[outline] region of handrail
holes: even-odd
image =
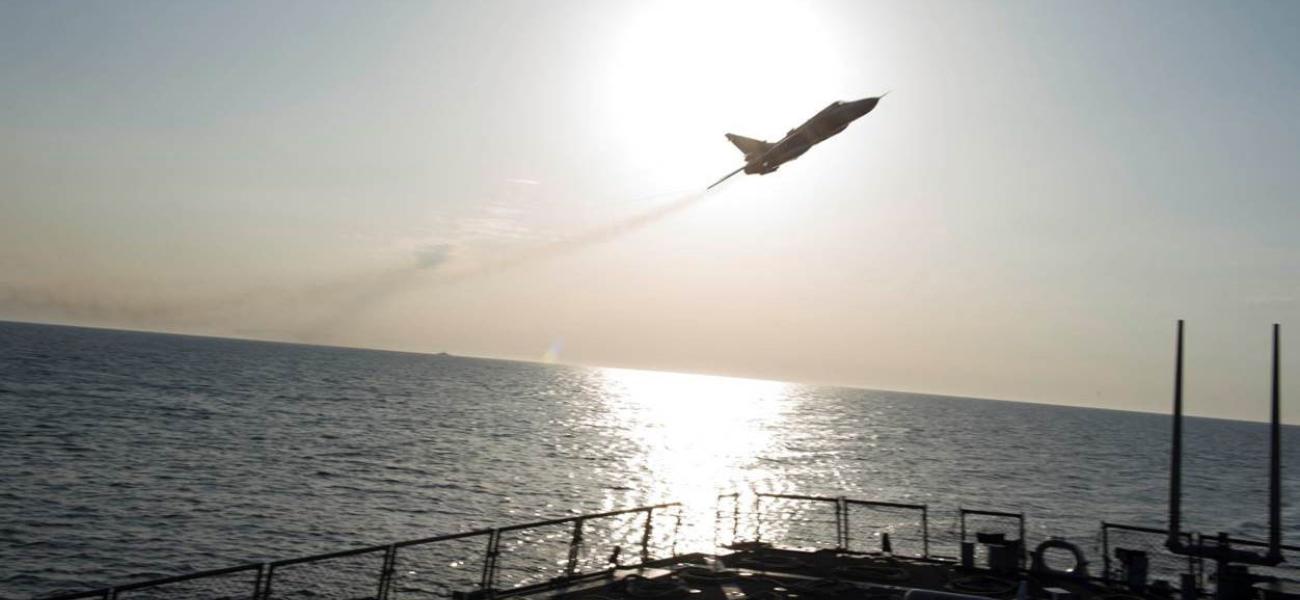
[[[928,510],[928,505],[924,504],[910,504],[884,501],[866,500],[861,500],[846,498],[843,500],[849,504],[909,509],[916,510]]]
[[[759,497],[764,497],[782,499],[832,502],[836,502],[840,499],[836,497],[819,496],[792,494],[758,492],[754,494]]]
[[[846,507],[854,505],[862,506],[896,508],[921,511],[921,518],[922,558],[928,559],[930,555],[929,522],[929,507],[925,504],[916,504],[868,500],[859,500],[844,498],[843,502]],[[844,547],[848,547],[848,522],[849,516],[846,509],[845,517]]]
[[[837,497],[799,494],[764,492],[755,491],[752,495],[754,503],[752,515],[754,519],[752,524],[754,529],[752,541],[763,542],[763,519],[770,509],[765,510],[763,500],[768,499],[816,502],[832,505],[833,513],[825,518],[834,520],[836,548],[846,550],[850,547],[852,524],[849,508],[853,506],[883,508],[892,508],[920,512],[919,519],[921,545],[920,558],[930,558],[929,521],[929,506],[925,504],[853,499],[842,496]],[[739,541],[741,495],[737,492],[717,495],[718,507],[715,511],[715,546],[717,541],[718,520],[729,518],[733,520],[732,529],[733,541]],[[733,503],[731,513],[725,516],[720,509],[723,499],[729,499]]]
[[[378,588],[374,595],[382,600],[387,598],[391,587],[395,556],[399,549],[420,545],[484,536],[488,537],[481,588],[489,591],[495,580],[501,533],[567,523],[581,523],[591,520],[645,512],[647,517],[642,538],[642,562],[648,562],[654,511],[681,507],[681,503],[672,502],[646,506],[545,520],[491,529],[484,529],[425,537],[267,562],[251,563],[131,583],[40,598],[44,600],[81,600],[95,598],[102,600],[115,600],[118,593],[181,582],[221,576],[242,572],[257,572],[248,592],[249,600],[271,598],[273,580],[277,569],[314,562],[374,553],[383,553],[383,561],[377,573]],[[575,579],[583,579],[608,573],[610,569],[588,573],[577,573],[575,549],[583,543],[581,526],[577,525],[570,543],[571,558],[566,569],[566,576]]]
[[[969,509],[959,506],[960,532],[960,539],[964,543],[967,538],[966,516],[971,515],[1015,519],[1018,523],[1018,547],[1017,557],[1019,565],[1023,567],[1028,556],[1029,551],[1027,547],[1025,516],[1023,512],[1019,513],[978,509]]]
[[[321,554],[274,561],[267,564],[268,568],[275,568],[305,563],[344,557],[375,552],[382,550],[386,550],[391,544],[378,545],[344,550]]]
[[[1230,544],[1237,545],[1264,548],[1269,548],[1271,543],[1269,542],[1226,536],[1226,539]],[[1278,546],[1280,550],[1295,552],[1300,552],[1300,546],[1284,544]],[[1218,538],[1209,538],[1213,540]]]
[[[509,526],[498,528],[497,531],[506,532],[545,526],[569,523],[580,519],[587,520],[603,518],[653,510],[668,508],[681,507],[680,503],[672,502],[628,509],[624,509],[600,513],[588,514],[553,519]]]
[[[492,529],[481,529],[458,533],[441,535],[397,542],[390,545],[400,548],[415,545],[419,545],[444,541],[448,541],[490,534],[495,530]]]
[[[1103,581],[1110,581],[1112,570],[1112,562],[1113,558],[1111,549],[1113,544],[1110,535],[1111,530],[1125,531],[1146,534],[1154,537],[1158,540],[1168,540],[1169,530],[1159,528],[1102,521],[1101,528],[1102,572],[1100,576]],[[1186,561],[1185,572],[1194,575],[1194,580],[1200,580],[1201,558],[1187,555],[1180,555],[1170,552],[1173,557]],[[1156,551],[1169,552],[1167,545],[1162,541],[1152,540],[1144,551]],[[1190,543],[1193,535],[1184,531],[1177,534],[1180,541],[1184,543]]]
[[[958,508],[963,514],[1012,518],[1023,519],[1024,517],[1024,513],[1014,513],[1010,512],[976,509]]]
[[[608,575],[616,568],[638,567],[652,562],[648,549],[656,527],[667,525],[654,519],[665,509],[681,509],[681,503],[672,502],[648,506],[544,520],[492,529],[483,529],[439,535],[261,563],[251,563],[53,596],[45,596],[42,600],[116,600],[119,594],[152,587],[246,572],[257,576],[247,588],[250,600],[269,600],[276,571],[285,567],[358,555],[383,553],[383,564],[376,573],[378,588],[374,595],[378,600],[386,600],[391,594],[396,581],[394,573],[399,550],[418,545],[486,537],[486,548],[475,551],[483,560],[483,577],[463,582],[466,587],[478,589],[489,597],[516,596],[553,586],[558,582],[584,581]],[[501,590],[494,589],[501,555],[502,533],[563,524],[574,524],[568,543],[569,555],[562,576],[543,582],[531,582]],[[586,521],[640,513],[647,515],[643,525],[637,520],[631,521],[633,527],[644,528],[639,536],[642,549],[639,564],[615,564],[610,568],[581,571],[576,550],[586,544],[584,537],[592,534],[583,527]],[[838,536],[835,544],[846,546],[853,518],[846,507],[857,506],[893,508],[921,511],[921,536],[924,544],[922,558],[929,558],[928,505],[795,494],[755,493],[755,499],[783,499],[830,503],[835,503]],[[1110,542],[1106,533],[1111,530],[1126,530],[1164,538],[1169,530],[1102,521],[1102,544],[1108,555]],[[967,532],[965,518],[972,515],[1012,518],[1019,522],[1023,548],[1025,514],[1004,511],[960,508],[963,540]],[[715,519],[734,518],[740,523],[741,494],[722,494],[719,498],[734,498],[736,503],[731,511],[715,513]],[[1266,549],[1271,544],[1250,539],[1226,537],[1228,544]],[[1188,572],[1195,572],[1200,562],[1189,556]],[[682,513],[678,510],[660,518],[676,518],[680,527]],[[1300,553],[1300,545],[1281,545],[1282,550]],[[676,528],[670,535],[674,545],[669,554],[676,556]],[[1110,556],[1103,556],[1106,566],[1104,577],[1109,575]],[[740,540],[733,527],[733,542]],[[590,563],[587,568],[600,566]]]
[[[1141,526],[1123,524],[1110,522],[1102,522],[1103,529],[1118,529],[1132,531],[1155,534],[1167,535],[1168,530],[1164,529]]]
[[[500,570],[499,563],[502,533],[573,523],[574,527],[568,545],[568,556],[563,574],[544,585],[549,585],[557,580],[572,581],[583,579],[613,570],[607,569],[591,573],[581,573],[577,572],[578,554],[583,543],[583,524],[587,521],[632,514],[644,513],[646,518],[641,539],[641,554],[642,564],[649,562],[649,545],[652,538],[654,511],[674,508],[681,509],[681,503],[671,502],[633,508],[545,520],[503,527],[492,530],[487,550],[480,588],[493,595],[513,594],[522,589],[531,589],[540,584],[532,584],[504,590],[496,590],[497,577]]]

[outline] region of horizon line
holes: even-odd
[[[1172,413],[1146,410],[1105,407],[1083,404],[1071,404],[1030,400],[957,395],[948,393],[903,389],[885,389],[850,383],[794,381],[744,375],[696,371],[686,371],[652,367],[555,362],[512,356],[489,356],[459,353],[446,350],[412,350],[367,346],[355,346],[228,335],[117,327],[58,322],[14,320],[0,317],[0,324],[14,324],[85,329],[114,332],[161,335],[321,348],[432,356],[444,355],[457,358],[521,363],[535,365],[585,368],[592,369],[623,369],[650,372],[739,379],[852,390],[991,402],[1000,402],[1153,415],[1172,416]],[[1233,418],[1200,414],[1186,414],[1189,418],[1237,422],[1268,424],[1268,419]],[[1300,428],[1300,423],[1292,424],[1282,423],[1283,426]]]

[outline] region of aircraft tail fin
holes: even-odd
[[[725,135],[738,149],[744,153],[746,161],[767,152],[774,144],[729,133]]]

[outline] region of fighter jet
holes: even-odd
[[[748,174],[766,174],[777,170],[781,165],[802,155],[813,146],[844,130],[850,123],[873,110],[886,93],[876,97],[847,102],[837,101],[829,105],[800,126],[791,130],[779,142],[771,143],[729,133],[725,136],[743,153],[746,164],[709,186],[708,190],[742,171]]]

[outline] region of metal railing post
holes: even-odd
[[[740,496],[738,492],[734,495],[733,510],[733,534],[731,543],[734,543],[739,540],[740,514],[741,516],[740,507]]]
[[[574,521],[574,527],[569,546],[568,558],[566,563],[565,574],[565,578],[572,578],[576,570],[580,551],[580,547],[583,541],[583,527],[585,520],[581,518]]]
[[[377,593],[377,600],[386,600],[388,596],[388,590],[391,582],[391,578],[394,571],[394,565],[396,550],[396,544],[388,546],[383,559]]]
[[[264,579],[265,562],[258,565],[251,600],[262,600],[264,596],[262,587]]]
[[[1022,511],[1019,518],[1019,538],[1018,542],[1020,547],[1019,556],[1019,565],[1021,569],[1025,568],[1028,561],[1029,552],[1027,548],[1028,542],[1026,538],[1026,520]]]
[[[960,543],[966,542],[967,535],[966,534],[966,513],[965,508],[959,507],[959,516],[960,514],[959,523],[960,521],[959,529],[960,533],[959,544],[960,549]]]
[[[272,564],[267,566],[266,571],[266,578],[262,593],[263,595],[263,600],[269,600],[272,596],[272,587],[275,568],[274,564]]]
[[[670,556],[674,557],[677,556],[676,546],[679,535],[682,519],[682,508],[679,506],[675,514],[675,518],[673,530],[671,535]]]
[[[1101,541],[1103,560],[1103,580],[1108,584],[1111,580],[1111,562],[1109,546],[1109,524],[1103,521],[1101,525]]]
[[[849,541],[849,509],[844,496],[841,496],[835,499],[837,536],[836,544],[838,549],[843,551],[848,549]]]
[[[497,556],[499,552],[499,543],[500,529],[492,529],[489,535],[487,546],[484,557],[484,565],[480,585],[480,589],[491,597],[494,593],[493,589],[495,584]]]
[[[1204,571],[1204,561],[1200,557],[1188,555],[1188,567],[1189,571],[1195,574],[1195,580],[1198,588],[1205,588],[1206,582]],[[1186,535],[1188,540],[1199,546],[1203,546],[1203,541],[1200,533]]]
[[[929,559],[929,549],[930,545],[929,538],[928,515],[928,507],[923,507],[921,520],[922,530],[922,558]]]
[[[653,509],[646,510],[646,520],[644,525],[641,543],[641,560],[642,564],[649,562],[649,547],[653,531]]]
[[[720,534],[722,514],[722,500],[726,495],[720,495],[716,498],[713,527],[713,549],[716,554],[717,549],[721,547],[720,540]]]

